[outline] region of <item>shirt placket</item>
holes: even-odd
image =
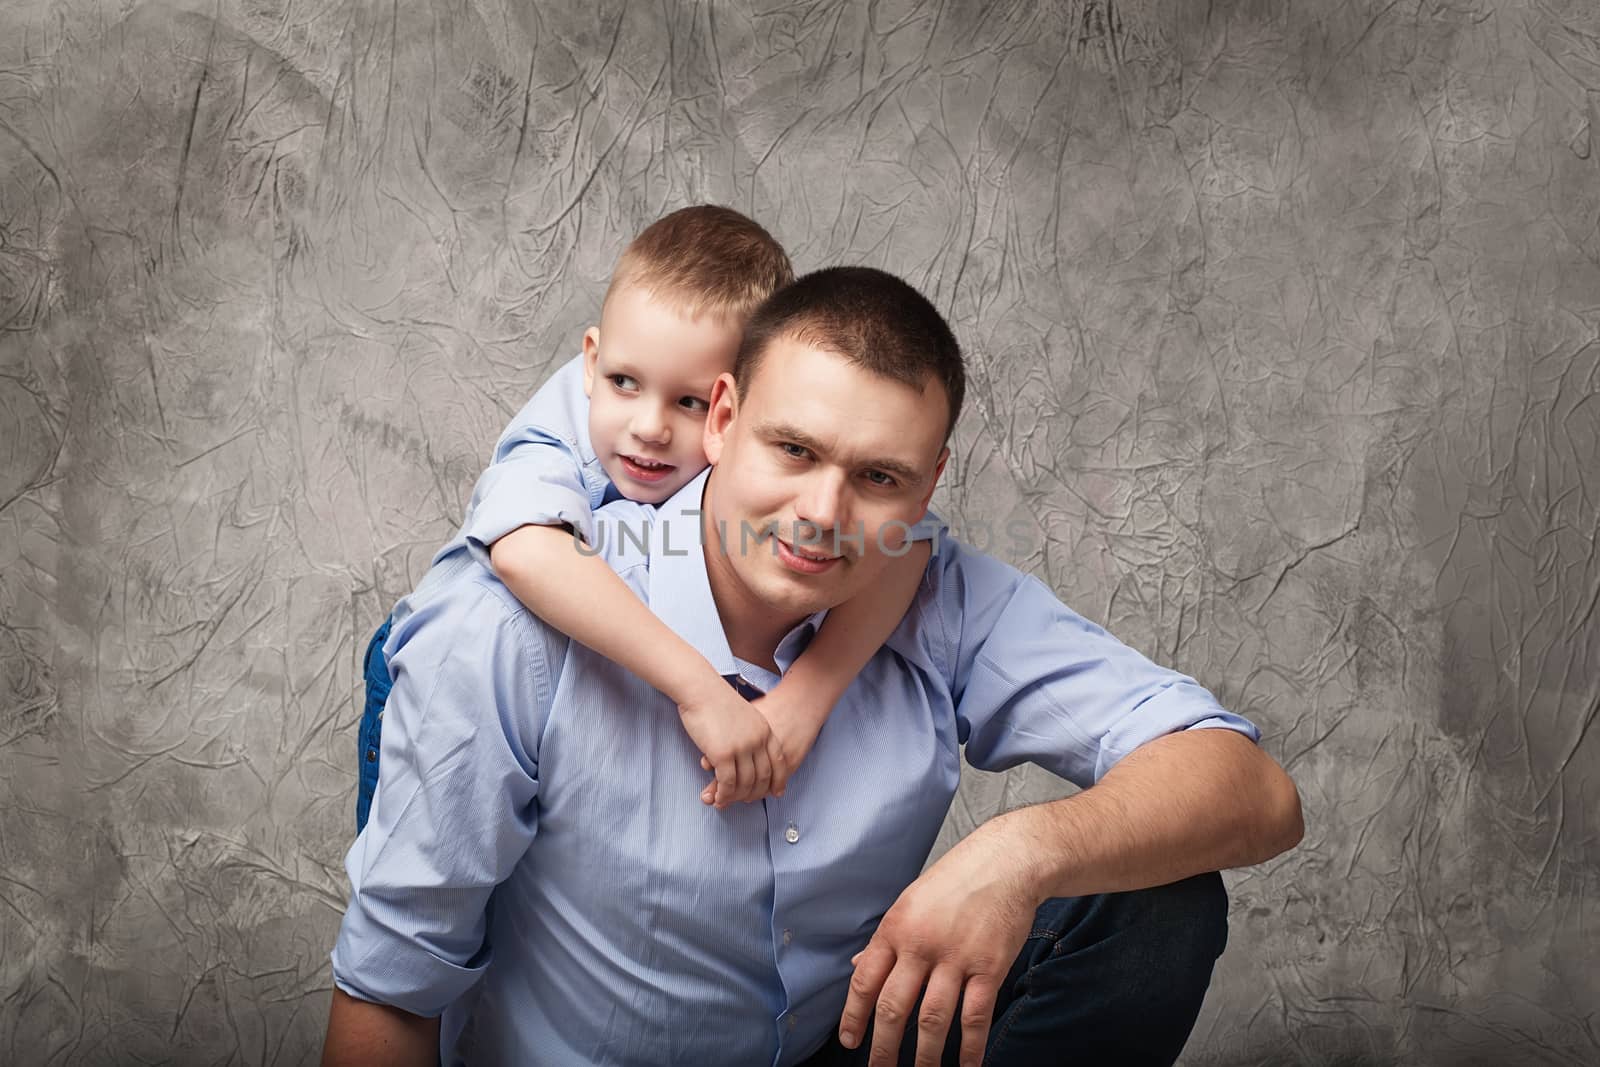
[[[778,880],[788,865],[787,858],[802,842],[802,828],[785,811],[781,798],[767,796],[762,803],[768,819],[769,853],[773,867],[774,893],[772,929],[776,968],[784,989],[785,1005],[775,1021],[779,1048],[774,1060],[774,1067],[783,1060],[784,1045],[800,1022],[791,1007],[789,988],[790,983],[785,973],[789,949],[793,942],[794,932],[786,923],[779,904]],[[753,701],[765,695],[765,691],[741,675],[726,676],[729,683],[740,696],[749,701]]]

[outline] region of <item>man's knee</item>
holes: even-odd
[[[1046,902],[1038,913],[1035,929],[1019,965],[1017,993],[1027,993],[1038,1016],[1027,1029],[1036,1029],[1041,1038],[1052,1031],[1088,1055],[1131,1064],[1173,1062],[1188,1036],[1210,984],[1214,964],[1227,943],[1227,898],[1219,874],[1212,872],[1163,886],[1137,891]]]

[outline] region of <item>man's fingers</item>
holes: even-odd
[[[941,1062],[946,1039],[960,999],[963,975],[959,971],[947,968],[936,968],[928,980],[917,1019],[917,1032],[916,1067],[937,1067]]]
[[[839,1035],[840,1042],[847,1048],[854,1049],[858,1046],[878,998],[878,993],[896,961],[893,952],[884,944],[875,941],[853,959],[854,970],[848,987],[846,1004],[842,1014]]]
[[[962,996],[960,1014],[961,1028],[960,1067],[982,1067],[988,1034],[992,1019],[992,1013],[997,999],[998,984],[993,978],[973,978],[968,981]]]
[[[927,975],[927,967],[913,956],[900,956],[879,993],[874,1018],[874,1028],[869,1067],[892,1067],[898,1060],[898,1053],[908,1023],[913,1015]]]

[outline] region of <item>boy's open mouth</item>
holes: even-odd
[[[674,464],[649,459],[645,457],[622,454],[620,457],[629,476],[642,482],[657,482],[663,480],[676,468]]]

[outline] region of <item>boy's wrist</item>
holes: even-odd
[[[727,688],[727,683],[703,657],[697,664],[691,664],[676,672],[662,691],[681,708],[709,703],[721,694],[720,690]]]
[[[784,712],[804,715],[818,724],[825,720],[843,694],[843,688],[833,684],[833,680],[824,673],[806,670],[802,665],[804,659],[803,655],[771,691],[766,699],[776,705]]]

